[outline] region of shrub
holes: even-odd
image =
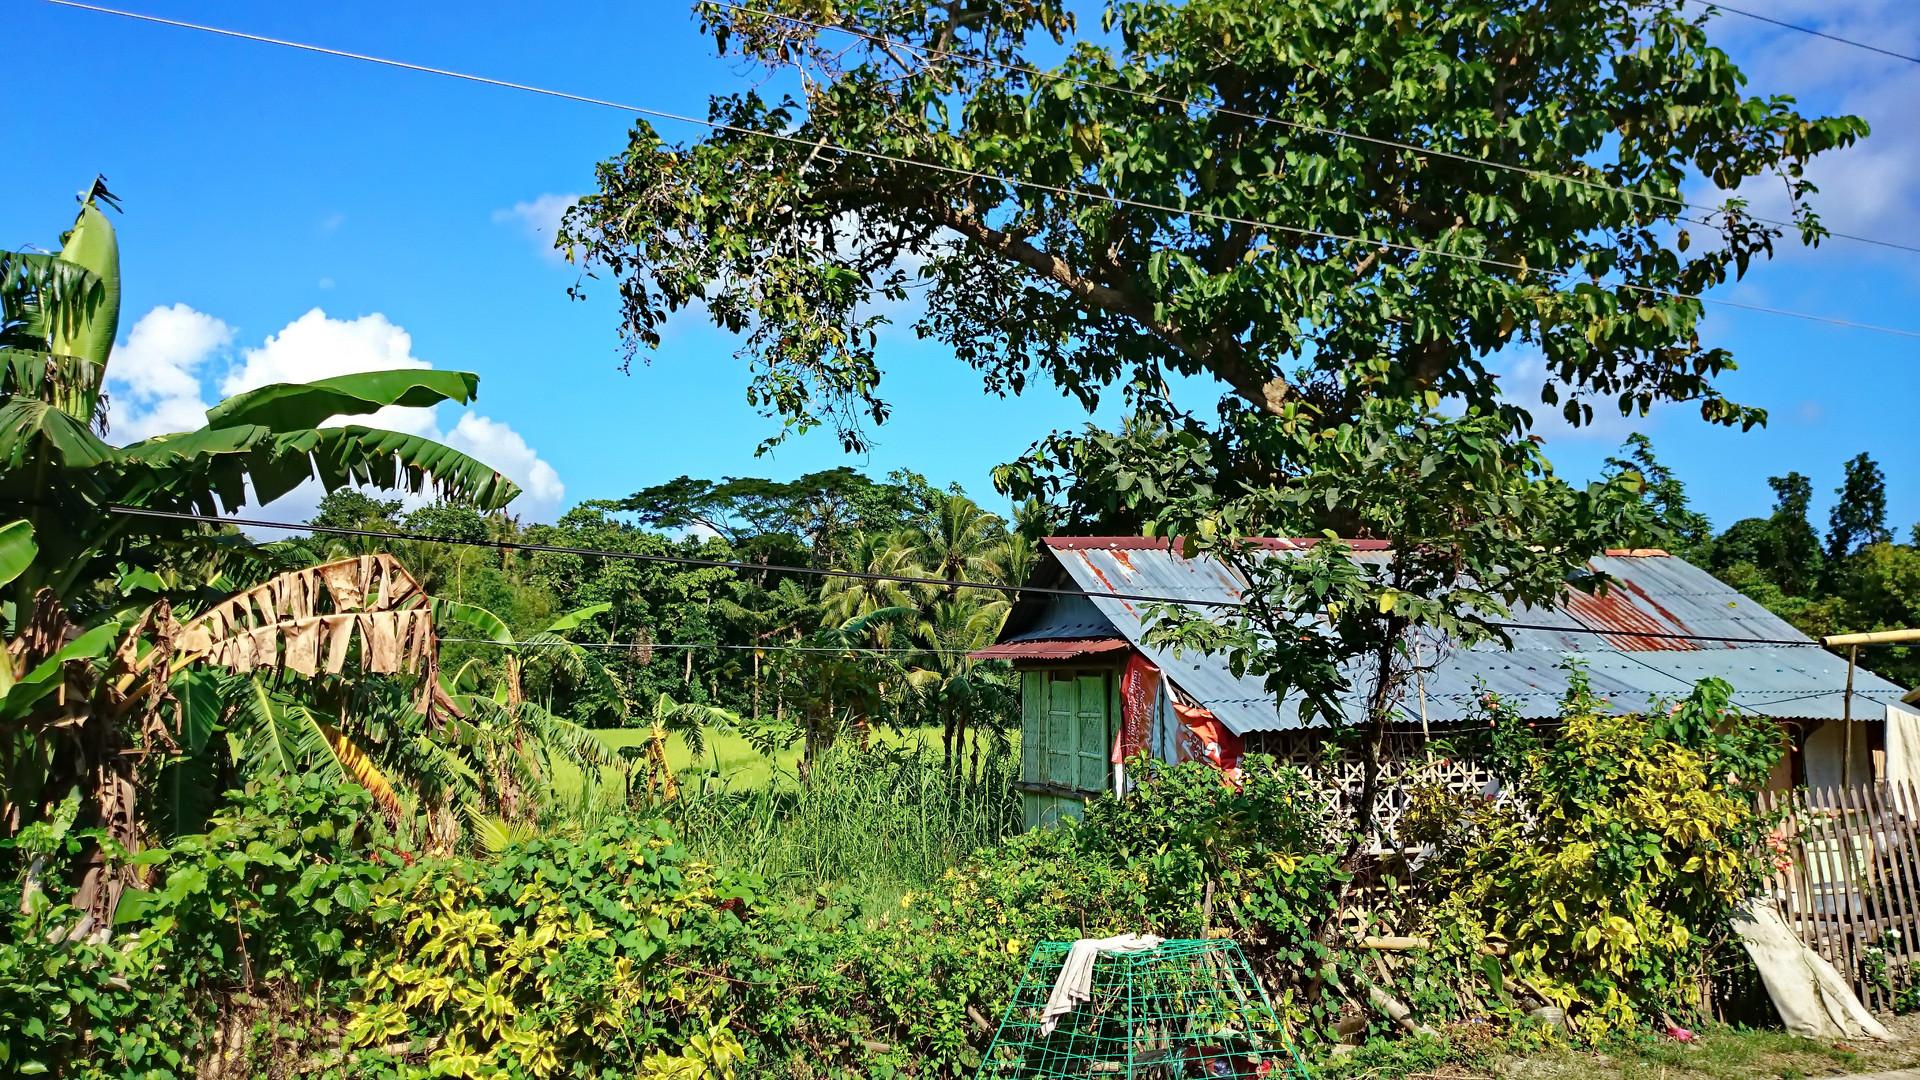
[[[215,1023],[253,1015],[224,1009],[240,994],[276,996],[295,1009],[325,1011],[345,999],[344,975],[358,958],[344,945],[357,912],[367,909],[373,885],[401,863],[396,853],[375,851],[366,823],[377,820],[364,789],[307,778],[286,779],[249,792],[235,792],[205,833],[181,837],[171,846],[142,851],[130,860],[154,879],[152,888],[124,893],[111,938],[67,939],[80,913],[39,893],[22,904],[19,890],[7,897],[12,916],[0,928],[0,1062],[10,1074],[46,1073],[73,1077],[168,1077],[192,1075]],[[50,824],[26,831],[13,842],[42,863],[44,880],[59,880],[63,861],[78,854],[84,836]]]
[[[1614,714],[1576,670],[1556,737],[1541,739],[1491,698],[1492,754],[1512,799],[1499,805],[1469,805],[1430,794],[1416,801],[1401,832],[1405,840],[1433,845],[1438,857],[1423,878],[1436,938],[1470,954],[1489,938],[1509,942],[1508,963],[1591,1039],[1637,1023],[1647,1014],[1694,1005],[1707,954],[1726,941],[1731,910],[1759,881],[1764,869],[1757,854],[1767,826],[1752,797],[1780,754],[1771,725],[1729,711],[1727,683],[1707,679],[1686,700],[1642,714]]]

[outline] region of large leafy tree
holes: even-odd
[[[1488,356],[1523,347],[1544,359],[1543,403],[1584,424],[1597,404],[1642,412],[1658,401],[1694,402],[1710,422],[1751,426],[1765,414],[1726,399],[1714,383],[1733,358],[1701,340],[1702,293],[1768,257],[1782,232],[1743,213],[1742,184],[1769,175],[1785,184],[1803,241],[1819,239],[1804,163],[1866,133],[1858,118],[1804,118],[1789,98],[1748,96],[1743,75],[1675,0],[1138,0],[1107,5],[1100,40],[1077,38],[1074,17],[1055,0],[905,5],[865,0],[767,0],[701,11],[720,51],[797,77],[801,97],[773,102],[753,92],[711,102],[721,130],[694,145],[669,146],[644,124],[568,217],[562,238],[619,280],[624,328],[636,346],[653,344],[671,312],[696,303],[744,339],[753,400],[796,431],[826,424],[856,450],[886,414],[877,330],[891,302],[925,286],[916,333],[944,343],[1002,394],[1042,381],[1092,404],[1118,389],[1137,414],[1120,432],[1054,437],[996,476],[1005,491],[1061,502],[1071,521],[1174,535],[1233,560],[1253,585],[1244,617],[1204,620],[1169,611],[1164,631],[1189,644],[1222,650],[1329,719],[1366,719],[1373,749],[1404,677],[1408,637],[1424,628],[1472,639],[1516,603],[1554,600],[1589,556],[1645,517],[1635,473],[1585,492],[1559,482],[1529,436],[1527,404],[1504,397]],[[1326,531],[1388,542],[1390,557],[1356,569],[1337,544],[1277,559],[1250,538]],[[1700,175],[1729,196],[1705,219],[1681,200]],[[1362,717],[1345,716],[1354,683],[1364,682]]]
[[[1863,547],[1889,543],[1893,537],[1886,523],[1886,495],[1884,475],[1869,453],[1863,452],[1845,463],[1844,483],[1834,491],[1838,499],[1830,512],[1826,554],[1830,561],[1841,560]]]
[[[1731,357],[1700,342],[1697,294],[1767,256],[1778,233],[1742,214],[1739,199],[1701,226],[1679,200],[1696,173],[1731,191],[1755,176],[1780,175],[1808,240],[1819,235],[1801,165],[1865,132],[1858,118],[1804,119],[1786,98],[1747,97],[1742,74],[1670,0],[1470,0],[1224,0],[1116,2],[1103,14],[1104,40],[1071,40],[1075,19],[1053,0],[988,5],[766,0],[753,12],[707,6],[703,23],[723,53],[798,74],[805,97],[774,102],[752,93],[713,100],[715,118],[731,127],[689,147],[668,146],[644,123],[568,218],[565,238],[620,279],[625,330],[647,346],[672,310],[702,302],[718,324],[745,333],[755,400],[801,428],[830,423],[852,447],[866,444],[860,421],[884,419],[874,306],[918,281],[928,290],[916,331],[947,343],[997,390],[1018,392],[1037,377],[1091,401],[1115,385],[1160,408],[1170,376],[1198,376],[1225,391],[1228,429],[1274,418],[1333,424],[1356,415],[1366,397],[1443,395],[1486,409],[1502,404],[1484,356],[1515,344],[1540,350],[1552,375],[1545,394],[1578,421],[1602,398],[1643,409],[1656,400],[1695,400],[1711,421],[1753,423],[1761,415],[1723,399],[1711,381]],[[1064,62],[1041,65],[1056,41],[1069,46]]]

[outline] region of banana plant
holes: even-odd
[[[677,734],[696,757],[705,752],[709,725],[727,729],[739,725],[739,718],[729,710],[704,704],[678,702],[663,691],[656,696],[648,713],[649,733],[642,757],[647,769],[646,788],[649,794],[669,801],[679,798],[679,786],[666,756],[666,746],[669,735]]]
[[[74,602],[122,565],[139,566],[155,557],[157,540],[190,546],[217,543],[210,531],[195,524],[135,518],[110,512],[116,505],[209,515],[236,511],[250,499],[268,503],[312,478],[328,491],[350,484],[427,491],[494,510],[519,492],[499,471],[441,444],[418,436],[360,425],[320,426],[335,417],[365,415],[388,406],[426,407],[443,401],[472,402],[479,379],[470,373],[419,369],[357,373],[309,383],[268,385],[227,399],[208,410],[204,427],[116,447],[106,441],[101,389],[110,364],[121,311],[118,241],[103,208],[118,209],[103,182],[95,181],[58,253],[0,252],[0,519],[22,518],[33,524],[38,556],[13,582],[16,611],[25,612],[42,586]]]

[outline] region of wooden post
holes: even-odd
[[[1845,787],[1851,784],[1851,774],[1853,735],[1853,725],[1851,715],[1851,701],[1853,694],[1854,673],[1857,660],[1858,644],[1849,647],[1849,662],[1845,685],[1845,696],[1843,702],[1844,737],[1842,786]]]

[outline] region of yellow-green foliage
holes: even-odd
[[[376,902],[374,917],[385,933],[381,958],[365,976],[346,1035],[354,1047],[432,1046],[420,1076],[545,1078],[589,1061],[652,1080],[731,1080],[744,1051],[714,1005],[719,979],[689,979],[662,958],[730,918],[710,867],[687,860],[663,827],[627,837],[596,835],[576,843],[537,841],[511,848],[484,869],[458,863],[423,869]]]
[[[1684,702],[1644,714],[1615,715],[1577,675],[1554,738],[1539,739],[1495,704],[1494,754],[1513,797],[1499,806],[1426,794],[1411,811],[1402,838],[1438,845],[1442,857],[1430,883],[1440,901],[1431,915],[1441,938],[1470,949],[1489,939],[1508,942],[1508,963],[1536,989],[1565,1009],[1580,1033],[1591,1038],[1636,1023],[1649,1013],[1694,1004],[1706,950],[1755,881],[1755,850],[1763,825],[1750,794],[1778,756],[1770,726],[1728,713],[1725,684],[1709,680]]]

